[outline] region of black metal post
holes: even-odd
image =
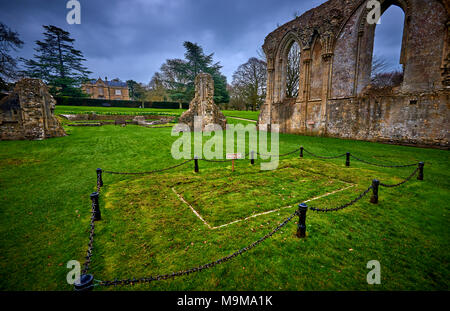
[[[300,158],[303,158],[303,152],[304,148],[302,145],[300,148]]]
[[[350,152],[347,152],[346,155],[346,163],[345,164],[347,167],[350,166]]]
[[[101,168],[97,168],[96,173],[97,171],[97,184],[101,187],[103,186],[102,175],[102,170]]]
[[[93,192],[90,196],[92,203],[94,207],[94,221],[101,220],[101,214],[99,204],[99,193],[97,192]]]
[[[298,205],[298,211],[299,219],[296,237],[303,238],[306,236],[306,213],[308,208],[306,204],[307,203],[302,203]]]
[[[76,291],[89,291],[93,289],[93,275],[89,274],[82,274],[79,281],[74,283],[74,287]]]
[[[370,202],[374,204],[378,204],[378,196],[379,184],[380,184],[379,180],[375,179],[372,182],[372,188],[373,192],[372,196],[370,200]]]
[[[251,154],[251,164],[254,165],[254,152],[252,149]]]
[[[198,157],[196,156],[194,157],[195,167],[195,172],[198,173],[199,171],[198,161]]]
[[[419,180],[423,180],[424,176],[423,177],[424,162],[419,162],[419,174],[417,178]]]

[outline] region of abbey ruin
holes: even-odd
[[[370,11],[365,0],[330,0],[276,29],[266,37],[263,48],[267,58],[267,95],[259,117],[259,124],[279,124],[280,132],[316,135],[393,143],[449,147],[449,101],[450,79],[449,20],[450,0],[380,0],[381,14],[392,5],[400,6],[405,15],[400,62],[403,68],[403,80],[399,86],[388,88],[374,88],[371,84],[371,71],[376,23],[367,22]],[[286,63],[288,52],[295,41],[300,47],[300,75],[298,97],[286,98]]]
[[[66,134],[62,126],[54,114],[54,110],[56,102],[48,90],[48,88],[44,82],[38,79],[25,78],[16,83],[13,92],[0,101],[0,140],[18,140],[22,139],[33,140],[40,140],[48,138],[65,136]]]

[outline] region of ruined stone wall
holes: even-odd
[[[268,35],[263,46],[267,59],[267,96],[259,118],[259,124],[279,123],[281,132],[329,136],[410,144],[448,146],[450,73],[449,1],[433,0],[380,0],[382,13],[392,5],[398,5],[405,13],[404,29],[400,61],[404,69],[403,83],[399,87],[378,90],[370,85],[375,24],[369,24],[366,18],[369,11],[366,0],[330,0],[283,25]],[[283,65],[287,54],[286,49],[295,41],[301,48],[299,95],[296,99],[285,98],[285,74]]]
[[[450,121],[448,112],[450,108],[449,95],[441,92],[424,93],[419,96],[412,94],[376,96],[367,95],[360,98],[331,100],[329,104],[329,120],[327,131],[328,136],[395,143],[438,146],[447,146],[449,139],[448,125]]]
[[[188,125],[191,131],[196,130],[195,126],[199,126],[199,130],[205,131],[216,130],[215,125],[219,125],[222,129],[226,129],[226,118],[215,103],[213,99],[214,91],[214,81],[211,75],[207,73],[199,73],[195,79],[195,95],[189,106],[189,109],[182,114],[179,119],[179,123],[182,123]],[[195,117],[201,117],[201,124],[195,124]]]
[[[0,140],[35,139],[39,140],[51,137],[66,136],[65,132],[59,122],[53,114],[54,107],[56,102],[50,94],[46,85],[40,79],[30,79],[26,78],[19,81],[16,85],[12,93],[0,101]]]

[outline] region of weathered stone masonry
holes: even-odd
[[[449,31],[450,0],[381,0],[381,13],[392,5],[398,5],[405,13],[404,29],[400,62],[404,70],[403,83],[398,87],[387,89],[375,89],[370,86],[371,69],[375,29],[376,25],[367,23],[366,18],[369,11],[366,0],[330,0],[283,25],[268,35],[263,46],[268,65],[267,96],[259,118],[259,124],[279,124],[281,132],[327,136],[406,144],[429,145],[449,147],[450,40]],[[285,94],[287,53],[295,41],[301,48],[299,94],[297,98],[286,98]]]
[[[65,136],[66,134],[60,123],[53,114],[54,107],[56,102],[50,94],[46,85],[40,79],[31,79],[28,78],[18,81],[12,93],[0,101],[0,140],[16,140],[21,139],[38,140],[52,137]]]

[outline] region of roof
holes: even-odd
[[[127,83],[122,81],[118,79],[116,79],[109,81],[104,81],[100,78],[96,80],[94,79],[89,80],[89,83],[94,85],[95,84],[99,81],[100,81],[108,86],[113,87],[127,87]]]

